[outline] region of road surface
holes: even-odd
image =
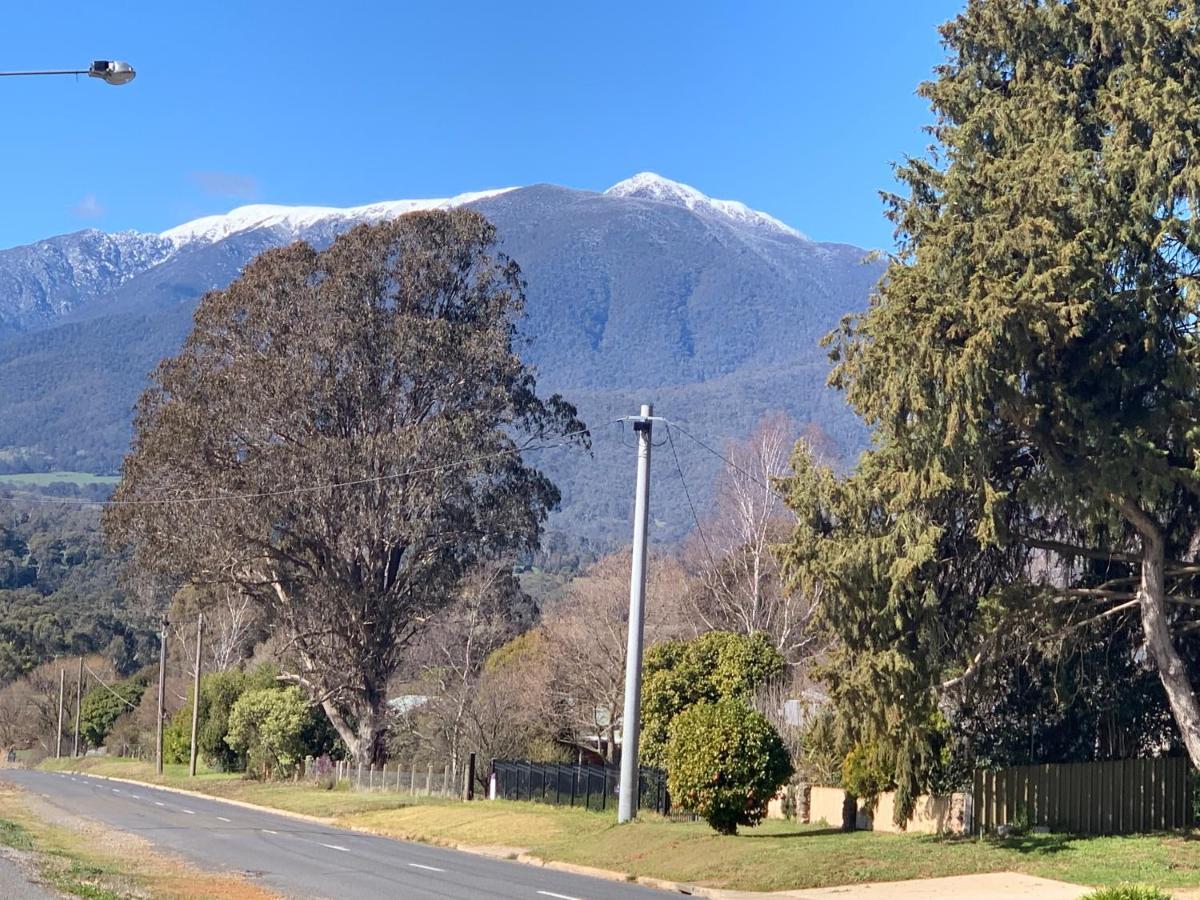
[[[630,883],[602,880],[436,847],[367,835],[198,797],[75,774],[5,768],[0,776],[69,812],[145,838],[163,850],[180,855],[204,869],[240,873],[287,897],[371,900],[378,897],[411,900],[503,897],[507,900],[615,900],[619,898],[665,899],[670,894]]]

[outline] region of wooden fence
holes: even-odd
[[[990,831],[1001,825],[1025,820],[1030,826],[1044,826],[1055,832],[1095,835],[1120,834],[1187,829],[1195,826],[1195,775],[1186,758],[1178,757],[1067,764],[1020,766],[1002,770],[977,770],[974,776],[973,801],[975,829]]]

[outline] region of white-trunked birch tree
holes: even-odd
[[[182,352],[160,364],[138,406],[133,446],[105,524],[113,540],[133,546],[136,565],[201,585],[229,585],[253,597],[280,642],[284,675],[323,708],[355,759],[367,763],[378,755],[387,722],[387,687],[409,640],[436,611],[453,600],[459,580],[478,563],[534,546],[559,492],[522,454],[530,445],[588,441],[573,408],[559,397],[539,398],[533,376],[515,351],[515,321],[524,306],[519,266],[495,249],[495,229],[474,211],[412,213],[387,223],[357,226],[320,251],[302,242],[259,255],[230,287],[203,297]]]

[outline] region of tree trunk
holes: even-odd
[[[355,765],[369,765],[377,760],[380,741],[386,726],[386,716],[383,704],[363,710],[357,729],[353,729],[331,701],[323,700],[322,707],[334,728],[345,744],[351,761]]]
[[[1193,766],[1200,768],[1200,709],[1185,664],[1174,645],[1168,621],[1164,569],[1164,541],[1160,528],[1139,508],[1124,502],[1121,509],[1142,537],[1141,580],[1137,596],[1147,650],[1154,661],[1187,752]]]

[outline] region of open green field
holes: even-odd
[[[1011,870],[1095,887],[1137,881],[1170,889],[1200,886],[1200,838],[1180,835],[1080,838],[1063,835],[1033,835],[1003,839],[949,838],[867,832],[843,833],[819,827],[772,821],[733,837],[718,836],[702,823],[673,822],[650,815],[629,826],[616,827],[613,815],[532,803],[497,801],[472,803],[409,797],[403,794],[327,791],[290,784],[260,784],[234,775],[210,773],[189,780],[182,767],[169,767],[164,779],[155,779],[151,764],[122,760],[89,759],[76,761],[79,770],[161,783],[332,819],[338,824],[412,840],[443,844],[502,846],[548,859],[685,882],[747,890],[777,890]],[[67,768],[71,761],[47,762],[47,768]]]
[[[67,483],[81,485],[99,484],[114,485],[120,481],[119,476],[103,476],[80,472],[58,471],[50,472],[5,474],[0,474],[0,484],[5,484],[41,487]]]

